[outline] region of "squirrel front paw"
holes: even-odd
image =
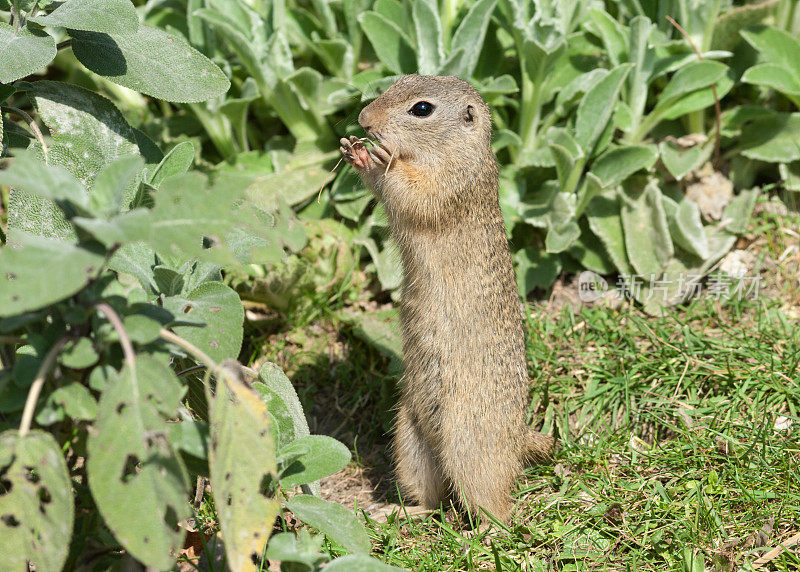
[[[386,146],[380,143],[369,141],[372,143],[371,148],[367,148],[362,140],[352,135],[350,138],[340,138],[340,150],[345,161],[362,173],[367,173],[381,169],[386,170],[391,162],[392,156]]]

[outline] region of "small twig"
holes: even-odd
[[[181,377],[186,374],[194,372],[200,370],[204,369],[207,367],[204,365],[197,365],[190,367],[181,371],[176,376]]]
[[[5,344],[16,345],[25,343],[25,339],[18,336],[0,335],[0,344]]]
[[[205,489],[206,482],[206,478],[202,476],[197,477],[195,494],[193,504],[196,510],[198,509],[202,500]]]
[[[161,338],[182,348],[215,373],[219,371],[220,367],[213,359],[200,349],[195,346],[190,342],[170,331],[166,329],[162,328],[158,334]]]
[[[135,368],[135,353],[130,339],[124,327],[121,319],[111,306],[106,303],[101,302],[94,305],[98,310],[102,312],[115,329],[119,338],[127,364],[133,371]]]
[[[58,43],[56,47],[57,51],[59,51],[62,49],[69,47],[71,44],[71,39],[68,39]]]
[[[789,548],[800,541],[800,533],[797,533],[768,552],[753,562],[751,566],[755,569],[758,569],[772,561]]]
[[[341,157],[334,167],[328,172],[332,173],[336,171],[336,170],[344,159],[344,157]],[[324,189],[326,183],[323,183],[320,188],[318,193],[317,202],[318,203],[320,203],[321,194]]]
[[[716,82],[711,85],[713,95],[715,102],[715,126],[716,128],[714,150],[714,157],[712,163],[713,167],[717,169],[720,155],[721,137],[721,107],[716,88]],[[688,34],[670,15],[664,16],[685,38],[696,54],[699,60],[704,61],[704,58],[691,38]]]
[[[394,151],[392,151],[391,155],[390,153],[390,158],[384,173],[384,175],[385,177],[392,164],[394,156]]]
[[[36,404],[40,394],[46,377],[53,365],[59,353],[68,340],[68,336],[62,336],[49,350],[44,359],[29,390],[24,407],[19,430],[19,437],[24,438],[30,428],[34,413]]]
[[[28,125],[31,130],[32,131],[42,147],[45,163],[49,163],[48,156],[48,149],[43,134],[31,116],[24,111],[15,107],[5,106],[5,108],[10,112],[19,115]]]

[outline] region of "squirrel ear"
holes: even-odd
[[[462,116],[463,126],[470,128],[475,126],[476,112],[476,108],[470,104],[466,106],[466,107]]]

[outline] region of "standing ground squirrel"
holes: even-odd
[[[531,430],[525,423],[528,386],[522,317],[510,254],[498,198],[498,171],[491,147],[491,119],[488,107],[475,89],[459,78],[410,75],[401,77],[389,89],[360,112],[359,123],[374,141],[368,148],[357,138],[341,139],[341,153],[384,204],[402,258],[403,274],[401,311],[404,357],[404,372],[394,445],[399,484],[409,495],[433,509],[449,497],[476,514],[479,506],[503,521],[509,520],[512,506],[510,491],[525,462],[547,459],[553,449],[554,439]]]

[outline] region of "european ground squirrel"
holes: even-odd
[[[554,439],[531,430],[525,423],[529,382],[526,365],[522,316],[505,229],[498,200],[498,171],[491,147],[491,119],[489,109],[476,90],[459,78],[410,75],[399,78],[388,90],[361,111],[358,121],[373,141],[368,146],[355,137],[341,139],[341,153],[384,204],[403,265],[401,308],[404,357],[404,372],[394,445],[399,484],[408,495],[434,509],[450,497],[477,515],[479,506],[505,522],[509,520],[512,506],[510,491],[525,462],[544,460],[551,454]]]

